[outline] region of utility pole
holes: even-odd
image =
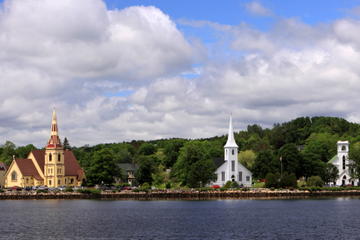
[[[281,170],[281,180],[283,176],[283,167],[282,160],[282,156],[280,156]]]

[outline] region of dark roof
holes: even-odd
[[[126,171],[134,171],[138,169],[138,165],[130,163],[122,163],[118,164],[118,167]]]
[[[215,165],[216,168],[218,168],[225,162],[223,158],[221,157],[217,158],[214,158],[213,161]]]
[[[68,150],[65,150],[64,152],[65,170],[65,176],[78,176],[78,178],[81,178],[85,176],[83,169],[80,166],[75,156],[72,151]]]
[[[1,162],[0,163],[0,171],[6,171],[7,169],[7,167],[5,163]]]
[[[22,174],[22,175],[27,176],[31,176],[35,178],[35,179],[42,180],[42,179],[36,168],[31,159],[15,159],[15,161],[20,170]]]
[[[45,150],[44,150],[36,149],[38,150],[33,150],[31,151],[34,156],[34,157],[43,173],[44,173],[45,157]]]

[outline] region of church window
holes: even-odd
[[[59,178],[58,183],[59,186],[61,184],[61,180]]]
[[[48,182],[50,187],[52,185],[52,181],[50,180]]]
[[[50,152],[49,157],[49,161],[52,161],[52,154]]]
[[[234,149],[232,149],[232,155],[236,154],[235,153]]]
[[[342,157],[343,165],[343,171],[346,167],[346,165],[345,156]]]
[[[26,179],[26,183],[28,184],[29,183],[29,179],[27,177]]]
[[[235,171],[235,161],[231,161],[231,167],[232,171]]]
[[[250,176],[246,176],[246,181],[249,182],[250,180]]]
[[[13,181],[17,181],[17,175],[16,171],[13,171],[11,175],[11,180]]]
[[[65,177],[64,182],[66,185],[67,180]]]
[[[240,170],[238,174],[239,174],[239,181],[242,181],[242,172]]]
[[[346,146],[342,146],[342,150],[341,148],[342,151],[346,151]]]
[[[62,155],[58,154],[58,162],[62,161],[61,160],[61,156]]]
[[[223,172],[225,171],[221,172],[221,175],[222,181],[225,181],[225,172]]]

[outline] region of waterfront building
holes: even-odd
[[[353,179],[350,174],[349,163],[352,160],[349,160],[349,141],[338,141],[337,144],[337,154],[328,162],[330,163],[337,167],[337,168],[339,172],[339,176],[338,178],[333,184],[338,186],[351,185],[358,185],[358,179]]]
[[[79,165],[77,160],[72,151],[64,149],[59,137],[56,113],[54,109],[52,116],[51,133],[50,138],[45,148],[45,149],[31,151],[26,159],[14,158],[5,175],[5,187],[10,187],[14,186],[23,187],[39,186],[44,185],[49,187],[68,186],[80,186],[85,176],[83,169]]]
[[[216,172],[217,180],[211,184],[222,186],[229,181],[236,182],[241,185],[248,187],[252,186],[252,173],[244,166],[238,161],[238,146],[235,141],[232,120],[232,116],[230,116],[229,124],[228,135],[227,141],[224,147],[224,159],[219,159],[215,160],[215,164],[217,168]]]
[[[2,189],[5,185],[5,176],[7,168],[6,164],[2,162],[0,162],[0,186]]]
[[[132,186],[134,185],[136,179],[135,176],[135,172],[138,168],[138,165],[137,165],[133,163],[121,163],[117,165],[119,166],[118,167],[125,172],[125,174],[126,182]],[[119,183],[121,182],[121,179],[116,179],[116,182]]]

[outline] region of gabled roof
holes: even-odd
[[[72,151],[68,150],[65,150],[64,153],[65,172],[65,176],[73,176],[84,177],[85,175],[83,169],[81,168]]]
[[[45,150],[37,149],[36,150],[32,150],[31,152],[34,156],[34,157],[43,173],[44,173],[45,156]]]
[[[338,160],[338,156],[336,154],[335,156],[331,158],[328,162],[329,163],[334,163]]]
[[[15,162],[19,168],[23,176],[31,176],[38,180],[43,180],[36,168],[31,159],[15,159]]]
[[[131,163],[119,163],[121,164],[117,164],[119,168],[120,168],[126,171],[134,171],[138,169],[138,165]]]
[[[213,161],[215,165],[216,169],[220,167],[225,161],[224,158],[220,157],[218,158],[214,158]]]
[[[0,163],[0,171],[7,171],[7,167],[5,163],[1,162]]]

